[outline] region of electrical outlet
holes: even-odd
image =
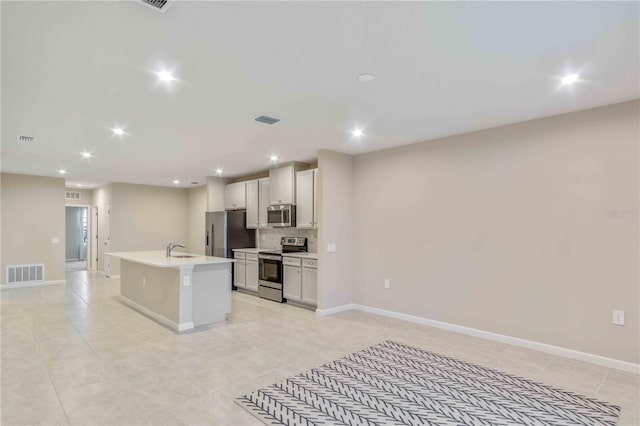
[[[619,325],[623,326],[625,323],[624,315],[624,311],[622,310],[613,310],[612,315],[612,323],[615,325]]]
[[[384,282],[384,287],[385,289],[389,289],[390,287],[390,281],[389,279],[385,279]]]
[[[59,238],[57,237],[52,237],[51,242],[53,244],[59,244]]]
[[[330,253],[335,253],[336,251],[336,244],[334,243],[329,243],[327,246],[327,252]]]
[[[188,275],[183,277],[183,286],[190,286],[191,284],[190,276]]]
[[[146,287],[146,277],[143,277],[142,282],[143,287]]]

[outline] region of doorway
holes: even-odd
[[[88,207],[66,206],[65,233],[66,240],[65,251],[65,263],[67,272],[76,271],[84,271],[88,269],[87,267],[89,236],[89,214]]]

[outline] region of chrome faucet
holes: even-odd
[[[166,257],[171,257],[171,253],[174,248],[178,247],[185,248],[185,246],[181,244],[171,242],[171,243],[168,244],[166,248]]]

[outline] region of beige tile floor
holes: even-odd
[[[177,335],[113,299],[119,290],[119,282],[85,271],[69,273],[67,284],[6,291],[1,292],[1,421],[2,425],[69,424],[89,425],[198,424],[250,425],[259,423],[233,403],[233,398],[384,340],[391,339],[520,375],[622,405],[620,424],[640,425],[638,376],[528,350],[360,312],[347,312],[318,320],[313,312],[267,301],[246,294],[233,294],[233,311],[228,322],[197,333]]]

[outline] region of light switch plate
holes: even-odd
[[[329,243],[327,246],[327,252],[330,253],[335,253],[336,251],[336,244],[334,243]]]
[[[59,244],[59,238],[57,237],[52,237],[51,242],[53,244]]]
[[[191,284],[190,276],[188,275],[183,277],[183,286],[190,286]]]

